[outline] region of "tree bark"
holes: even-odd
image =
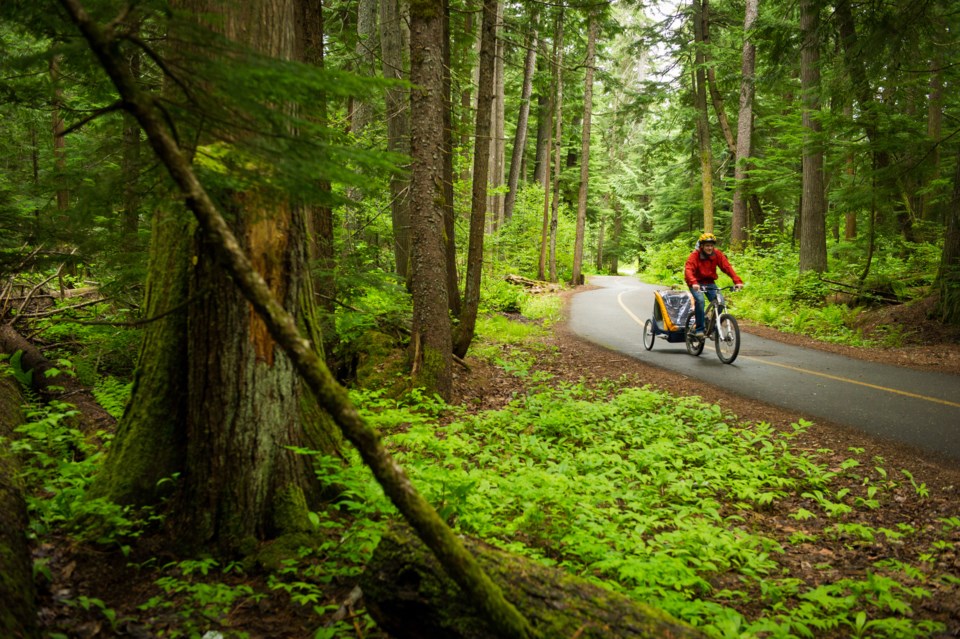
[[[145,307],[150,317],[183,306],[181,310],[150,324],[145,332],[133,395],[93,491],[121,503],[154,503],[164,480],[180,474],[169,522],[180,530],[174,546],[208,549],[225,556],[240,552],[250,539],[266,539],[309,528],[307,504],[319,504],[320,488],[309,459],[290,450],[297,446],[336,452],[336,439],[330,418],[317,408],[315,397],[298,382],[292,362],[279,348],[264,323],[233,284],[232,275],[214,258],[216,241],[205,228],[196,233],[187,216],[176,211],[160,211],[155,219]],[[307,264],[306,224],[302,208],[293,205],[281,194],[254,188],[222,194],[233,225],[231,232],[252,256],[253,264],[287,311],[296,315],[315,345],[321,344]],[[288,0],[259,3],[213,5],[197,2],[188,8],[202,15],[209,12],[224,16],[218,24],[227,38],[275,59],[291,60],[296,53],[296,7]],[[192,68],[194,77],[205,78],[203,67]],[[114,72],[134,84],[122,70]]]
[[[820,107],[819,32],[819,0],[800,0],[800,23],[802,42],[801,53],[802,121],[804,132],[804,140],[802,156],[802,185],[800,255],[799,267],[801,272],[811,270],[821,273],[827,269],[825,201],[822,146],[819,140],[821,129],[819,118]]]
[[[944,323],[960,325],[960,153],[958,151],[952,198],[947,211],[947,225],[945,234],[943,251],[937,281],[940,297],[938,305],[941,319]]]
[[[556,54],[554,58],[555,70],[554,112],[555,128],[553,136],[554,158],[553,194],[551,212],[549,250],[549,281],[556,283],[558,280],[556,247],[559,216],[560,184],[562,147],[563,89],[563,7],[561,7],[557,17],[555,33],[556,49]]]
[[[589,20],[584,93],[584,106],[582,126],[580,180],[578,196],[578,203],[574,252],[571,281],[571,286],[579,286],[582,282],[582,274],[586,213],[589,182],[590,137],[591,131],[593,82],[598,24],[598,19],[595,12],[591,12]]]
[[[536,65],[536,55],[538,44],[537,22],[538,16],[534,15],[531,20],[532,24],[527,40],[520,108],[512,150],[508,183],[508,191],[504,204],[504,222],[508,224],[511,219],[516,200],[520,177],[520,170],[526,144],[534,72]]]
[[[424,0],[411,5],[411,81],[414,86],[411,102],[412,126],[411,234],[412,264],[413,319],[411,343],[412,375],[414,385],[449,399],[452,387],[452,343],[447,284],[448,271],[444,235],[445,231],[443,169],[443,110],[445,106],[442,75],[443,37],[443,0]]]
[[[26,536],[29,521],[17,460],[6,445],[0,449],[0,636],[24,639],[33,639],[40,636],[36,621],[37,617],[36,595],[32,572],[33,564]],[[0,376],[0,437],[8,441],[14,438],[14,429],[24,422],[20,407],[23,401],[19,386],[11,377]]]
[[[339,340],[335,321],[337,294],[336,261],[333,210],[329,205],[311,203],[304,212],[307,225],[308,243],[308,256],[316,274],[313,281],[314,290],[318,293],[316,301],[320,315],[319,320],[323,343],[323,348],[328,366],[332,368],[336,365],[335,355]],[[324,17],[322,0],[299,0],[298,7],[297,58],[308,64],[324,69]],[[327,96],[322,94],[317,97],[316,116],[323,125],[328,124]],[[333,190],[330,181],[321,177],[316,181],[320,191],[328,194]]]
[[[119,92],[126,106],[138,119],[159,159],[167,169],[195,217],[210,239],[210,247],[259,316],[293,363],[299,374],[356,448],[389,498],[439,560],[444,569],[484,612],[503,637],[522,639],[535,637],[536,633],[503,595],[436,512],[418,492],[384,447],[376,431],[364,422],[350,401],[346,390],[336,384],[310,340],[299,330],[295,317],[284,308],[243,251],[238,240],[194,173],[182,150],[171,134],[151,95],[143,93],[115,57],[116,44],[89,16],[77,0],[60,0]]]
[[[390,177],[391,212],[394,241],[395,272],[410,285],[410,230],[409,179],[394,172]],[[399,0],[380,0],[380,31],[384,78],[399,80],[405,77],[405,66]],[[394,87],[386,90],[386,115],[388,150],[393,153],[409,155],[410,145],[409,96],[407,90],[401,87]]]
[[[504,195],[498,189],[504,184],[505,172],[505,124],[504,48],[503,29],[503,15],[504,3],[500,0],[497,5],[495,36],[496,40],[494,59],[493,102],[491,116],[491,132],[490,167],[488,180],[496,191],[488,195],[487,220],[491,234],[499,228],[503,220]]]
[[[736,246],[741,245],[748,240],[748,216],[745,180],[748,176],[748,164],[752,148],[753,101],[755,93],[756,46],[753,40],[753,28],[758,15],[758,0],[746,0],[744,27],[744,39],[742,51],[741,79],[736,146],[735,185],[732,208],[731,237],[731,245]]]
[[[591,639],[608,639],[612,637],[629,637],[637,639],[690,639],[706,637],[701,632],[659,610],[593,584],[586,580],[473,540],[465,539],[468,547],[488,573],[512,599],[543,637]],[[393,526],[381,540],[361,579],[365,605],[378,624],[397,639],[425,639],[437,637],[448,639],[498,639],[502,636],[481,616],[475,612],[471,602],[442,572],[436,561],[406,527]]]
[[[356,5],[357,9],[357,41],[355,47],[355,57],[358,62],[357,72],[361,75],[370,76],[374,75],[375,52],[377,45],[377,34],[378,0],[359,0]],[[364,100],[352,99],[353,110],[350,115],[351,131],[355,136],[361,136],[372,119],[372,106]]]
[[[714,218],[712,158],[707,107],[704,44],[703,15],[703,3],[707,0],[692,0],[695,47],[694,68],[694,102],[695,106],[698,155],[701,172],[703,219],[703,232],[714,232]]]
[[[450,9],[449,0],[443,0],[443,90],[444,107],[443,112],[443,177],[444,243],[447,266],[447,284],[449,311],[453,317],[459,317],[461,313],[461,300],[459,292],[459,279],[457,265],[456,232],[456,215],[454,202],[453,138],[451,56]]]
[[[482,269],[489,163],[491,148],[491,121],[494,96],[495,53],[496,41],[496,25],[499,0],[484,0],[481,33],[477,113],[476,117],[471,210],[465,292],[460,324],[454,344],[454,355],[464,357],[473,339],[479,306]]]

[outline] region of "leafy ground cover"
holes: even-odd
[[[518,315],[486,318],[483,339],[456,375],[457,402],[448,407],[415,395],[400,403],[374,391],[356,395],[398,456],[447,519],[460,530],[586,576],[699,624],[715,637],[945,637],[960,634],[960,473],[949,465],[829,424],[811,424],[760,403],[745,401],[574,339],[558,323],[547,325]],[[86,479],[95,469],[96,453],[74,462],[81,443],[55,408],[36,412],[22,444],[37,460],[26,476],[36,488],[32,502],[38,578],[43,587],[43,624],[50,637],[233,637],[383,637],[350,593],[390,511],[364,469],[319,459],[348,491],[337,507],[315,514],[316,540],[309,548],[264,550],[256,563],[224,564],[202,557],[185,560],[160,554],[143,522],[160,517],[82,500]]]

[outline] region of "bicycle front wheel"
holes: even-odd
[[[740,332],[736,319],[730,315],[725,313],[720,316],[718,324],[714,329],[714,334],[716,351],[719,358],[724,364],[731,364],[737,358],[740,347]]]

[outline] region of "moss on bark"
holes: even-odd
[[[28,520],[25,503],[22,495],[23,487],[18,478],[18,463],[9,451],[9,446],[0,444],[0,637],[10,637],[20,639],[31,639],[39,636],[36,620],[37,613],[30,555],[24,532],[27,528]],[[22,422],[20,389],[11,378],[0,376],[0,438],[10,438],[14,428]]]
[[[603,639],[628,636],[638,639],[692,639],[705,637],[698,630],[660,610],[635,601],[555,568],[544,566],[524,557],[499,550],[468,538],[465,543],[483,568],[541,637],[573,637]],[[479,612],[474,602],[448,578],[435,558],[406,526],[393,526],[382,539],[361,580],[361,584],[368,609],[381,627],[398,639],[439,636],[449,639],[496,639],[501,635],[488,617]]]

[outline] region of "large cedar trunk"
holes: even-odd
[[[693,639],[706,637],[699,631],[661,611],[600,587],[587,581],[520,556],[511,554],[466,538],[467,547],[477,558],[480,564],[543,638],[609,639],[615,637],[631,637],[637,639]],[[406,527],[393,527],[381,540],[361,580],[365,604],[378,624],[397,639],[499,639],[503,636],[490,626],[487,618],[477,613],[475,606],[443,572],[436,560]]]
[[[444,107],[442,74],[443,0],[431,0],[414,4],[411,9],[411,81],[416,88],[412,91],[411,112],[416,114],[411,123],[413,168],[412,177],[411,210],[413,321],[411,343],[412,375],[414,384],[448,399],[452,383],[452,341],[447,288],[447,263],[444,242],[443,133],[443,111]]]
[[[215,261],[202,233],[195,234],[185,212],[159,212],[155,221],[146,304],[148,315],[159,315],[189,301],[185,311],[175,312],[147,325],[132,399],[96,487],[98,492],[124,503],[150,503],[158,497],[158,481],[178,473],[177,495],[168,519],[178,532],[178,544],[233,554],[251,539],[263,539],[308,527],[306,505],[318,501],[319,487],[308,459],[289,451],[289,446],[304,446],[331,452],[337,449],[332,423],[303,389],[289,361],[221,265]],[[224,194],[222,206],[230,210],[234,233],[264,279],[287,310],[297,316],[314,344],[320,344],[307,265],[304,212],[286,202],[280,193],[248,191]],[[221,24],[226,36],[276,58],[289,59],[294,55],[294,2],[287,0],[271,0],[260,3],[190,6],[192,10],[224,14]]]

